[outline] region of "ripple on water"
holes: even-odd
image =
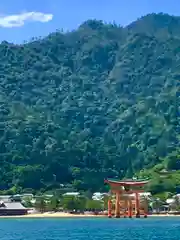
[[[137,219],[109,219],[89,218],[57,219],[0,219],[0,240],[68,240],[84,240],[88,239],[99,240],[101,239],[106,240],[171,240],[180,240],[180,218],[176,217],[168,218],[159,218]]]

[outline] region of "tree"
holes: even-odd
[[[46,208],[46,203],[44,198],[42,197],[36,199],[35,208],[42,213],[45,212]]]
[[[105,211],[106,210],[108,209],[108,204],[109,196],[108,195],[104,195],[103,198],[103,203],[104,207],[103,205]]]
[[[76,203],[75,210],[77,211],[84,212],[86,205],[87,199],[85,197],[81,196],[76,199]]]
[[[154,211],[155,209],[156,213],[157,213],[161,212],[160,211],[161,206],[162,208],[162,202],[159,198],[155,198],[152,202],[152,206],[151,206]]]
[[[179,156],[177,152],[174,152],[168,156],[166,160],[167,162],[167,169],[170,170],[180,170],[180,154]]]
[[[180,198],[177,194],[174,198],[174,201],[171,206],[173,210],[180,211]]]
[[[93,200],[89,199],[88,201],[87,199],[86,208],[87,210],[94,211],[99,211],[103,210],[103,203],[102,202],[97,200]]]
[[[33,206],[33,205],[30,198],[28,197],[23,200],[23,205],[27,208],[32,208]]]
[[[64,210],[73,211],[77,209],[78,200],[79,199],[73,196],[64,196],[62,200],[62,205]]]
[[[54,196],[50,199],[50,203],[49,201],[47,208],[49,211],[55,211],[56,212],[58,210],[59,206],[59,199],[55,196]]]
[[[180,63],[179,18],[173,16],[158,14],[150,14],[125,27],[120,27],[114,24],[106,24],[101,21],[89,20],[81,24],[79,28],[74,31],[66,33],[58,32],[52,33],[43,38],[34,38],[29,43],[17,45],[3,41],[0,45],[0,67],[1,71],[0,92],[0,157],[1,161],[0,174],[0,188],[2,192],[15,194],[22,192],[26,189],[33,189],[35,193],[58,189],[62,186],[60,190],[71,189],[85,192],[108,191],[104,185],[104,179],[109,177],[122,179],[126,177],[131,178],[140,171],[144,169],[153,178],[154,166],[166,168],[179,171],[179,132],[180,127],[179,110],[180,103],[179,92],[179,81],[180,75],[177,69]],[[167,182],[168,188],[157,179],[158,185],[153,182],[152,187],[153,193],[164,191],[173,191],[179,184],[180,180],[176,178],[177,174],[173,174]]]

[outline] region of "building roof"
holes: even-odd
[[[18,210],[27,209],[19,202],[4,202],[6,203],[2,203],[1,202],[2,206],[0,206],[0,209],[12,209],[10,210],[14,209]]]
[[[92,196],[103,196],[108,194],[109,193],[104,193],[96,192],[92,194],[94,195]]]
[[[166,200],[167,205],[168,204],[170,204],[174,203],[175,200],[172,198],[170,198]]]
[[[0,199],[8,199],[12,197],[11,195],[0,195]]]
[[[107,183],[121,186],[141,186],[146,184],[150,181],[149,180],[145,179],[129,179],[125,180],[127,179],[124,180],[110,179],[111,178],[107,179],[103,182]]]
[[[63,196],[77,196],[81,194],[78,192],[66,192],[68,193],[64,193]]]
[[[31,193],[24,193],[20,196],[33,196],[31,197],[35,196]]]
[[[105,195],[107,195],[107,193],[104,193],[96,192],[94,193],[93,194],[92,199],[95,200],[102,200]]]
[[[140,197],[151,197],[153,195],[150,192],[141,192],[139,194]],[[135,193],[130,194],[130,196],[132,196],[132,197],[135,196]],[[128,195],[129,195],[129,194]]]

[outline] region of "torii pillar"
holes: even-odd
[[[108,217],[111,218],[112,216],[112,202],[110,198],[108,201]]]
[[[140,216],[140,206],[139,193],[137,192],[135,192],[135,205],[136,217],[139,218]]]
[[[128,217],[131,218],[132,218],[132,200],[130,198],[128,201]]]
[[[120,218],[120,193],[118,192],[116,192],[116,197],[115,210],[115,216],[116,218]]]

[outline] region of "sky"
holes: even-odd
[[[180,0],[0,0],[0,41],[6,40],[5,41],[17,43],[21,43],[25,40],[27,41],[34,37],[45,36],[52,32],[56,31],[58,29],[70,30],[75,29],[83,22],[89,19],[93,19],[102,20],[106,22],[115,22],[123,26],[127,25],[138,18],[149,13],[155,12],[157,13],[162,12],[180,16]]]

